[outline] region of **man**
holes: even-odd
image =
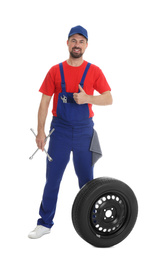
[[[62,177],[67,164],[69,162],[71,150],[73,154],[73,160],[75,171],[79,181],[79,186],[80,188],[89,181],[93,179],[93,170],[94,164],[98,158],[95,157],[95,147],[99,147],[97,135],[93,127],[94,124],[92,118],[94,114],[92,110],[92,105],[103,105],[103,106],[112,104],[111,90],[102,72],[98,67],[83,60],[83,55],[88,45],[88,35],[87,30],[80,26],[76,26],[71,29],[68,37],[67,44],[70,55],[68,60],[52,67],[49,71],[40,89],[43,94],[40,105],[38,115],[38,133],[36,139],[37,147],[44,150],[46,134],[44,130],[49,104],[52,96],[54,95],[53,102],[53,111],[52,109],[53,118],[50,130],[55,129],[50,138],[48,153],[53,159],[52,163],[47,159],[46,183],[41,204],[39,213],[41,217],[38,221],[36,229],[29,234],[29,238],[38,238],[46,234],[50,233],[51,228],[54,224],[53,220],[55,212],[59,188]],[[101,94],[97,96],[93,95],[95,89]]]

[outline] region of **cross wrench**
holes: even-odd
[[[53,160],[50,156],[45,149],[44,147],[44,150],[47,156],[49,161],[52,162]],[[55,130],[54,127],[45,139],[45,143],[47,140],[49,136],[50,138],[50,136],[54,131]],[[39,149],[39,147],[33,154],[30,158],[29,156],[29,159],[33,159],[33,157],[37,152]],[[30,129],[35,136],[36,138],[36,135],[33,129]]]

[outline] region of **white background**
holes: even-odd
[[[18,0],[1,0],[0,5],[0,74],[1,100],[0,104],[1,122],[1,148],[0,215],[1,259],[51,259],[63,257],[69,259],[138,259],[145,257],[149,259],[157,259],[157,201],[157,183],[158,161],[157,157],[158,147],[157,101],[158,73],[158,41],[157,37],[158,27],[158,6],[156,0],[119,0],[83,0],[78,1]],[[139,207],[139,214],[137,222],[131,234],[121,243],[109,249],[99,249],[91,246],[79,237],[72,226],[71,217],[71,209],[74,198],[79,190],[77,181],[71,160],[66,170],[61,186],[54,226],[50,235],[45,236],[38,240],[30,240],[27,236],[30,231],[35,228],[45,180],[45,156],[40,150],[31,162],[28,157],[37,149],[34,138],[29,128],[37,129],[37,113],[41,95],[38,90],[48,70],[54,65],[67,59],[69,55],[66,44],[67,36],[70,28],[77,25],[81,25],[87,29],[89,34],[89,46],[84,55],[84,59],[99,66],[104,73],[112,89],[113,105],[108,107],[94,107],[95,117],[94,116],[95,127],[98,132],[104,156],[100,159],[95,168],[95,177],[105,176],[114,177],[127,183],[134,191],[138,199]],[[46,133],[48,133],[51,119],[51,105],[46,125]]]

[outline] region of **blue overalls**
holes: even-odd
[[[89,118],[89,113],[88,104],[79,105],[74,101],[73,97],[73,93],[66,92],[64,74],[62,63],[59,64],[60,69],[62,84],[61,82],[62,90],[58,97],[57,113],[57,117],[53,117],[50,130],[55,127],[55,130],[50,137],[49,147],[48,151],[49,155],[53,158],[53,162],[49,162],[47,158],[46,183],[41,204],[39,213],[41,217],[36,224],[41,225],[46,227],[51,228],[53,224],[53,220],[56,208],[57,198],[61,180],[65,169],[69,161],[71,150],[73,154],[73,161],[76,174],[78,178],[80,188],[84,185],[89,181],[93,179],[93,173],[92,152],[90,149],[92,139],[94,132],[92,118]],[[83,87],[85,78],[87,74],[90,64],[88,63],[80,83],[81,87]]]

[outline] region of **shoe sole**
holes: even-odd
[[[28,238],[32,239],[36,239],[40,238],[45,235],[48,234],[50,234],[50,231],[49,231],[47,232],[46,232],[40,236],[36,237],[32,237],[31,235],[28,235]]]

